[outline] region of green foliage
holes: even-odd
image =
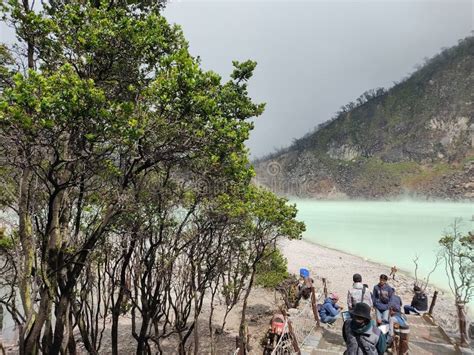
[[[473,298],[474,294],[474,235],[472,232],[464,233],[460,231],[460,220],[457,219],[451,227],[450,231],[447,231],[439,241],[439,244],[441,248],[440,252],[445,264],[445,270],[448,277],[450,288],[457,302],[465,304],[470,302]]]
[[[469,155],[463,159],[462,164],[466,164],[469,163],[474,162],[474,155]]]
[[[289,276],[287,268],[287,261],[278,248],[269,248],[265,253],[263,257],[257,265],[257,269],[255,281],[256,284],[267,288],[274,288],[282,282]]]
[[[459,42],[457,46],[447,49],[427,62],[423,66],[409,77],[396,84],[389,90],[377,89],[365,93],[354,103],[347,104],[330,120],[319,126],[279,154],[271,154],[266,159],[278,160],[281,155],[288,153],[303,157],[310,155],[314,157],[314,166],[322,162],[323,166],[319,166],[318,172],[325,172],[327,167],[333,180],[341,182],[339,164],[347,165],[347,172],[351,172],[342,186],[343,191],[351,195],[353,184],[349,181],[360,178],[360,190],[365,190],[375,178],[375,185],[378,189],[374,194],[385,193],[382,185],[394,178],[394,185],[407,187],[418,185],[418,182],[434,180],[444,174],[448,174],[469,154],[470,140],[466,132],[461,132],[458,137],[447,146],[439,144],[446,132],[437,131],[431,128],[430,120],[435,118],[449,127],[457,117],[472,117],[472,80],[474,44],[474,37],[471,36]],[[329,159],[325,156],[330,148],[348,146],[358,152],[360,160],[352,163]],[[305,166],[297,175],[305,175],[310,173]],[[438,163],[448,165],[447,169],[437,167]],[[376,169],[380,169],[381,177],[377,177]],[[429,165],[427,169],[422,169],[421,165]],[[301,162],[305,159],[294,159]]]
[[[11,237],[13,236],[8,235],[5,228],[4,227],[0,227],[0,250],[8,249],[12,249],[14,246],[14,239]]]
[[[304,231],[305,227],[304,223],[296,220],[297,209],[295,204],[289,205],[287,199],[275,196],[272,192],[252,185],[250,185],[239,191],[234,192],[238,195],[232,194],[223,194],[219,196],[219,202],[221,210],[234,219],[239,219],[247,228],[248,233],[257,237],[257,243],[262,240],[273,240],[277,237],[283,236],[292,239],[299,239]],[[268,242],[262,245],[265,247]]]
[[[420,166],[417,173],[403,176],[402,182],[405,186],[414,187],[414,188],[432,183],[432,182],[437,180],[444,176],[455,173],[459,168],[442,162],[434,164],[430,166]]]
[[[9,81],[12,75],[12,68],[15,62],[12,55],[6,45],[0,43],[0,92],[4,90],[2,89],[9,84]]]
[[[126,292],[124,302],[115,305],[120,312],[132,312],[134,317],[148,310],[128,306],[136,304],[160,305],[154,313],[141,318],[157,325],[172,312],[179,321],[156,333],[157,339],[170,331],[184,335],[190,328],[189,309],[200,303],[211,287],[219,287],[229,305],[236,304],[243,291],[250,291],[256,265],[280,237],[300,238],[305,225],[296,220],[296,206],[250,184],[254,173],[249,163],[245,142],[253,125],[250,119],[263,113],[264,104],[253,102],[248,93],[248,83],[256,66],[254,61],[233,62],[234,70],[227,82],[212,71],[203,70],[198,59],[191,56],[180,28],[169,24],[161,14],[162,2],[115,2],[51,1],[36,12],[13,0],[2,3],[15,26],[18,39],[29,48],[29,71],[13,70],[6,48],[0,47],[0,75],[6,84],[0,93],[0,155],[10,158],[0,161],[0,172],[7,175],[0,183],[8,194],[0,194],[0,205],[16,207],[23,228],[19,228],[19,254],[12,262],[21,284],[11,286],[19,289],[25,312],[21,318],[34,323],[40,313],[46,320],[64,293],[72,296],[66,302],[81,302],[81,317],[106,318],[111,310],[85,306],[86,302],[97,302],[119,292]],[[36,335],[26,336],[25,352],[34,353],[45,331],[38,328]],[[62,342],[61,327],[52,326],[55,350],[47,353],[58,353]],[[280,269],[285,263],[273,254],[267,256],[271,266]],[[97,353],[100,342],[85,342],[88,352]],[[34,265],[41,265],[42,276],[30,280]],[[67,307],[56,310],[54,320],[65,319]],[[88,338],[97,339],[98,328],[92,326]],[[41,290],[41,298],[31,296],[31,287]],[[36,326],[23,324],[24,331]],[[2,238],[0,246],[9,246]]]

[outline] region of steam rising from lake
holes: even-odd
[[[306,223],[307,231],[303,234],[306,240],[353,254],[390,266],[395,265],[400,269],[413,274],[414,268],[413,257],[419,255],[419,276],[425,276],[433,266],[436,254],[439,249],[438,242],[444,232],[448,231],[456,218],[463,218],[459,228],[464,232],[474,230],[474,204],[467,202],[386,201],[327,201],[292,199],[289,201],[296,204],[299,210],[298,219]],[[444,289],[448,289],[448,284],[444,269],[444,265],[440,265],[429,281]],[[371,284],[377,280],[370,280]]]

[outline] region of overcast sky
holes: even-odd
[[[473,28],[473,2],[452,0],[446,1],[389,0],[367,1],[223,1],[180,0],[170,2],[164,12],[168,20],[181,25],[190,45],[191,54],[201,56],[203,67],[216,71],[227,79],[232,67],[232,60],[254,59],[259,63],[250,85],[251,96],[258,102],[267,102],[266,112],[257,119],[248,145],[254,158],[287,145],[333,115],[339,107],[353,100],[366,90],[377,87],[388,87],[414,70],[415,65],[439,52],[440,48],[453,46],[460,39],[470,35]]]
[[[253,158],[286,146],[332,116],[343,105],[354,100],[366,90],[378,87],[389,87],[412,72],[417,64],[439,52],[440,48],[454,46],[458,40],[470,35],[473,30],[474,7],[472,0],[423,1],[419,0],[368,0],[364,1],[308,0],[304,1],[288,0],[217,0],[213,1],[193,0],[170,0],[164,13],[169,21],[181,25],[193,55],[200,56],[204,68],[216,71],[227,80],[232,68],[232,60],[256,60],[259,64],[250,83],[250,95],[258,102],[267,102],[265,113],[255,121],[255,128],[248,143]],[[12,43],[13,33],[0,23],[1,41]]]

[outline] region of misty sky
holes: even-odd
[[[201,57],[204,68],[216,71],[227,79],[232,67],[232,60],[252,59],[258,61],[258,67],[250,83],[250,95],[258,102],[267,102],[266,112],[257,119],[248,145],[254,158],[287,145],[333,115],[339,107],[355,99],[366,90],[377,87],[389,87],[413,71],[416,64],[422,63],[424,57],[430,57],[439,52],[440,48],[455,45],[458,40],[471,34],[473,27],[473,1],[391,1],[387,0],[371,1],[215,1],[184,0],[171,2],[164,12],[169,21],[180,24],[190,44],[191,53]]]
[[[255,121],[255,128],[247,144],[254,158],[291,144],[293,139],[301,137],[320,123],[329,119],[343,105],[354,100],[366,90],[378,87],[389,87],[413,71],[416,64],[423,63],[423,58],[433,56],[443,47],[453,46],[460,39],[470,35],[473,28],[474,6],[471,0],[422,1],[418,0],[325,1],[317,0],[298,1],[294,0],[242,0],[238,1],[226,0],[205,1],[199,0],[170,0],[164,13],[170,22],[180,24],[190,44],[191,54],[201,57],[203,68],[215,70],[227,80],[232,69],[231,60],[254,59],[259,63],[254,76],[250,82],[250,95],[258,102],[266,102],[267,106],[264,114]],[[13,31],[0,23],[1,41],[9,43],[14,41]]]

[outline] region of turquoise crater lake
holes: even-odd
[[[444,231],[448,230],[456,218],[462,218],[460,229],[465,232],[474,230],[474,204],[467,202],[388,201],[325,201],[302,199],[290,199],[290,203],[296,203],[299,212],[298,219],[305,222],[307,229],[303,236],[308,241],[339,250],[390,266],[395,265],[401,270],[412,273],[414,269],[413,257],[419,255],[419,276],[425,276],[433,266],[436,253],[439,249],[438,242]],[[444,289],[449,289],[448,283],[444,269],[444,265],[440,265],[431,277],[430,282]]]

